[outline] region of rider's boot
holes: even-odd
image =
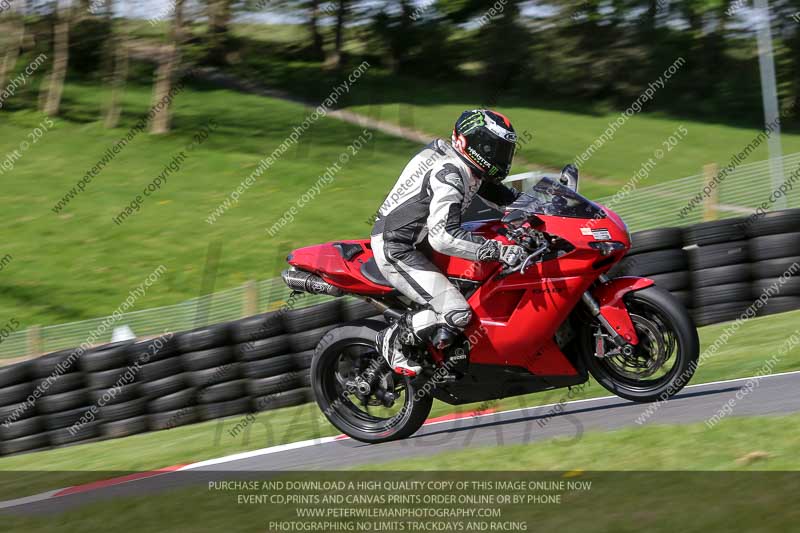
[[[407,352],[410,346],[418,345],[421,341],[415,336],[405,317],[378,333],[376,337],[376,343],[378,350],[386,360],[394,372],[405,376],[414,377],[422,370],[421,366],[411,363],[408,358]]]

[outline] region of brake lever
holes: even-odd
[[[529,268],[531,262],[537,259],[549,249],[549,245],[546,243],[541,245],[533,252],[521,262],[517,266],[503,269],[500,274],[500,278],[506,277],[512,274],[519,272],[524,275],[525,271]]]
[[[523,276],[529,267],[531,262],[539,257],[547,251],[549,247],[548,243],[543,244],[528,256],[522,263],[520,268],[520,272]]]

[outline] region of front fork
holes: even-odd
[[[612,280],[605,276],[601,276],[599,280],[601,284],[595,291],[588,291],[583,294],[582,299],[588,310],[600,325],[595,334],[595,355],[600,358],[610,355],[621,353],[625,355],[631,355],[639,341],[636,331],[623,299],[625,293],[651,285],[653,281],[640,278],[620,278]],[[610,352],[606,352],[606,340],[610,340],[615,346]],[[596,299],[594,292],[599,295]]]
[[[629,355],[633,354],[633,345],[624,338],[604,315],[600,306],[596,299],[587,290],[582,297],[583,301],[592,315],[600,325],[594,335],[595,339],[595,356],[601,358],[618,353]],[[610,339],[616,347],[607,353],[605,346],[605,340]]]

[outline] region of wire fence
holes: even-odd
[[[616,211],[633,231],[659,227],[682,226],[708,220],[752,215],[760,206],[768,211],[775,208],[800,207],[800,152],[781,158],[786,187],[777,190],[772,181],[769,160],[739,166],[720,179],[716,171],[700,174],[641,189],[633,187],[627,192],[625,186],[615,195],[599,199],[598,202]],[[174,305],[126,313],[116,317],[105,317],[11,333],[0,345],[0,361],[7,361],[79,346],[94,337],[94,344],[110,343],[114,328],[128,325],[139,338],[151,337],[169,331],[176,332],[239,319],[245,316],[279,309],[285,305],[291,292],[278,277],[196,298]],[[296,300],[296,307],[304,307],[328,300],[327,296],[308,295]],[[527,173],[511,177],[509,181],[526,185],[540,177],[541,173]],[[776,191],[786,188],[786,192],[776,198]],[[716,177],[718,183],[711,189],[710,184]]]
[[[742,165],[725,174],[725,168],[716,173],[712,166],[704,173],[625,193],[623,188],[615,195],[596,200],[618,213],[632,231],[663,227],[685,226],[708,220],[752,216],[759,207],[767,211],[784,208],[800,207],[800,152],[782,157],[779,162],[783,169],[783,184],[773,184],[770,161],[768,160]]]
[[[113,317],[104,317],[58,325],[30,329],[10,334],[0,345],[0,360],[11,360],[76,347],[94,338],[91,344],[98,345],[110,342],[115,328],[128,326],[138,338],[152,337],[170,331],[174,332],[183,331],[218,323],[236,320],[246,316],[279,309],[285,306],[291,292],[280,278],[274,278],[195,298],[178,304],[126,313]],[[309,295],[294,300],[297,308],[313,305],[329,299],[328,296]]]

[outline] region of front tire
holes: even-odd
[[[316,348],[311,367],[311,382],[315,400],[325,416],[334,426],[345,434],[357,440],[368,443],[379,443],[406,438],[416,432],[426,420],[432,407],[433,399],[429,392],[419,389],[419,380],[393,374],[375,348],[375,338],[378,332],[386,327],[385,323],[373,320],[361,320],[334,329],[327,333]],[[355,378],[365,376],[371,369],[378,377],[369,395],[355,392],[352,386]],[[383,404],[381,398],[387,392],[391,392],[399,401],[402,397],[402,406],[397,400],[390,408]]]
[[[594,333],[597,327],[596,322],[586,328],[582,334],[584,345],[582,352],[588,371],[607,390],[625,399],[643,403],[669,399],[680,391],[689,381],[696,370],[699,353],[699,341],[696,327],[684,306],[670,293],[655,286],[633,292],[624,297],[639,338],[639,344],[630,356],[608,354],[603,359],[594,356]]]

